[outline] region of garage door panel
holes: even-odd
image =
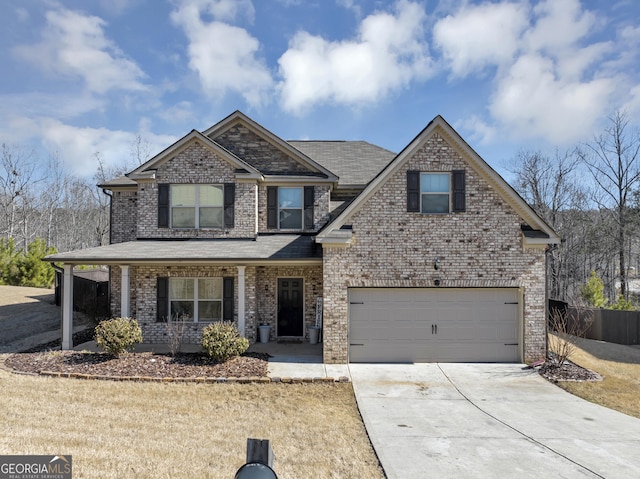
[[[371,289],[350,289],[350,361],[355,362],[429,362],[433,361],[450,362],[500,362],[519,361],[519,350],[518,293],[516,289]]]

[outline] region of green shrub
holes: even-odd
[[[136,320],[132,318],[124,317],[126,318],[117,318],[101,321],[95,329],[95,336],[97,345],[107,352],[117,356],[126,351],[131,349],[136,344],[142,342],[142,332]]]
[[[588,281],[580,287],[581,296],[588,306],[596,308],[602,308],[606,306],[609,300],[604,295],[604,285],[601,279],[597,275],[595,271],[592,271]]]
[[[630,301],[625,299],[623,295],[619,293],[618,297],[617,302],[610,305],[608,309],[626,311],[631,311],[635,309],[633,303]]]
[[[249,345],[248,340],[240,336],[237,327],[231,322],[216,322],[205,327],[202,334],[202,339],[201,343],[204,350],[210,357],[219,362],[224,362],[231,358],[239,355],[245,352]]]

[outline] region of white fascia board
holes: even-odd
[[[333,229],[326,232],[321,236],[320,235],[316,236],[315,241],[317,243],[330,246],[331,245],[345,246],[350,244],[353,236],[352,230]]]
[[[557,237],[549,238],[529,238],[523,235],[523,243],[524,247],[531,248],[543,248],[551,244],[559,244],[561,240]]]
[[[137,173],[132,173],[128,176],[133,180],[140,181],[140,180],[144,181],[145,180],[155,180],[156,178],[156,170],[147,170]]]

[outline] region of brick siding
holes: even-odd
[[[111,243],[113,244],[136,240],[138,213],[137,191],[115,191],[112,193],[111,206]]]
[[[522,220],[475,171],[471,169],[458,152],[448,144],[442,136],[434,134],[362,207],[349,221],[353,228],[352,244],[345,248],[325,247],[323,251],[324,279],[324,363],[343,363],[348,361],[348,287],[435,287],[435,281],[439,279],[440,287],[519,287],[524,295],[524,361],[542,359],[545,353],[544,282],[545,253],[543,249],[523,249],[520,227]],[[467,212],[442,215],[406,213],[406,172],[411,169],[426,172],[449,172],[455,169],[466,169]],[[432,267],[436,256],[441,263],[438,271]]]
[[[138,229],[137,233],[139,238],[253,238],[256,233],[256,204],[257,184],[254,182],[235,182],[235,167],[196,141],[159,166],[155,181],[139,181],[138,200]],[[178,184],[221,184],[236,183],[235,199],[235,227],[230,229],[222,228],[188,229],[158,228],[158,194],[157,185],[161,183]]]
[[[277,315],[277,278],[286,277],[301,277],[304,281],[304,307],[305,337],[309,326],[315,325],[316,298],[322,294],[322,266],[301,266],[261,267],[247,266],[245,270],[245,326],[246,336],[252,344],[257,341],[257,326],[262,323],[271,325],[271,338],[275,340],[277,333],[276,321]],[[156,321],[157,301],[157,285],[156,281],[158,277],[184,277],[195,278],[218,277],[234,277],[234,319],[237,323],[238,305],[238,288],[237,267],[191,266],[131,266],[130,271],[131,297],[131,315],[137,319],[143,331],[143,342],[148,343],[166,343],[168,339],[168,327],[166,323]],[[115,315],[119,315],[120,309],[121,274],[119,268],[112,269],[112,288],[111,307]],[[187,323],[184,333],[184,343],[200,343],[202,329],[209,323]]]

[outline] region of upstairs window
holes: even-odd
[[[421,213],[450,213],[450,189],[451,181],[449,173],[422,173],[420,177]]]
[[[278,190],[278,207],[279,229],[302,229],[303,215],[303,189],[299,187],[280,187]]]
[[[171,224],[173,228],[222,228],[224,223],[224,190],[222,185],[171,185]]]

